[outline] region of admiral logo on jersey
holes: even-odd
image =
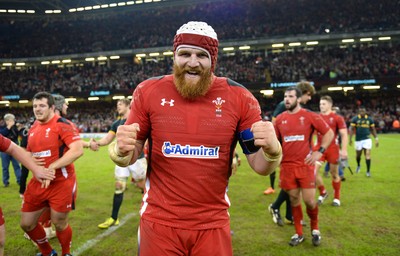
[[[167,157],[188,158],[198,158],[215,159],[219,158],[219,151],[220,147],[219,146],[215,147],[206,147],[202,145],[200,146],[195,146],[187,145],[183,146],[179,144],[172,145],[171,142],[167,141],[169,142],[164,142],[162,149],[163,155]]]

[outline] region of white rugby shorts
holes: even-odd
[[[142,180],[146,178],[147,165],[147,161],[146,158],[140,158],[133,164],[126,167],[115,166],[115,177],[129,177],[130,175],[137,181]]]
[[[365,149],[370,150],[372,147],[372,139],[370,138],[368,139],[362,140],[360,141],[356,141],[355,144],[355,149],[358,151],[362,151],[360,150]]]

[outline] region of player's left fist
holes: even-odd
[[[253,133],[255,146],[262,147],[263,147],[264,152],[271,154],[276,153],[279,149],[278,143],[274,127],[272,123],[268,121],[260,121],[255,123],[254,123],[251,128],[251,132]]]

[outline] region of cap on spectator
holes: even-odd
[[[215,68],[216,63],[218,54],[218,47],[219,43],[218,40],[217,35],[213,28],[204,22],[191,21],[181,26],[179,29],[178,29],[174,38],[174,43],[173,47],[174,49],[174,53],[178,51],[182,47],[189,47],[201,49],[207,53],[210,59],[211,63],[211,71],[213,72]]]
[[[61,95],[53,95],[54,99],[54,101],[55,109],[60,111],[61,113],[62,111],[62,109],[65,102],[65,97]]]

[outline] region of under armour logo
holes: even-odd
[[[169,106],[174,106],[174,100],[172,99],[169,101],[167,101],[164,97],[161,101],[161,105],[164,106],[166,105],[164,104],[169,104]]]
[[[287,120],[283,120],[282,123],[283,124],[287,124]]]

